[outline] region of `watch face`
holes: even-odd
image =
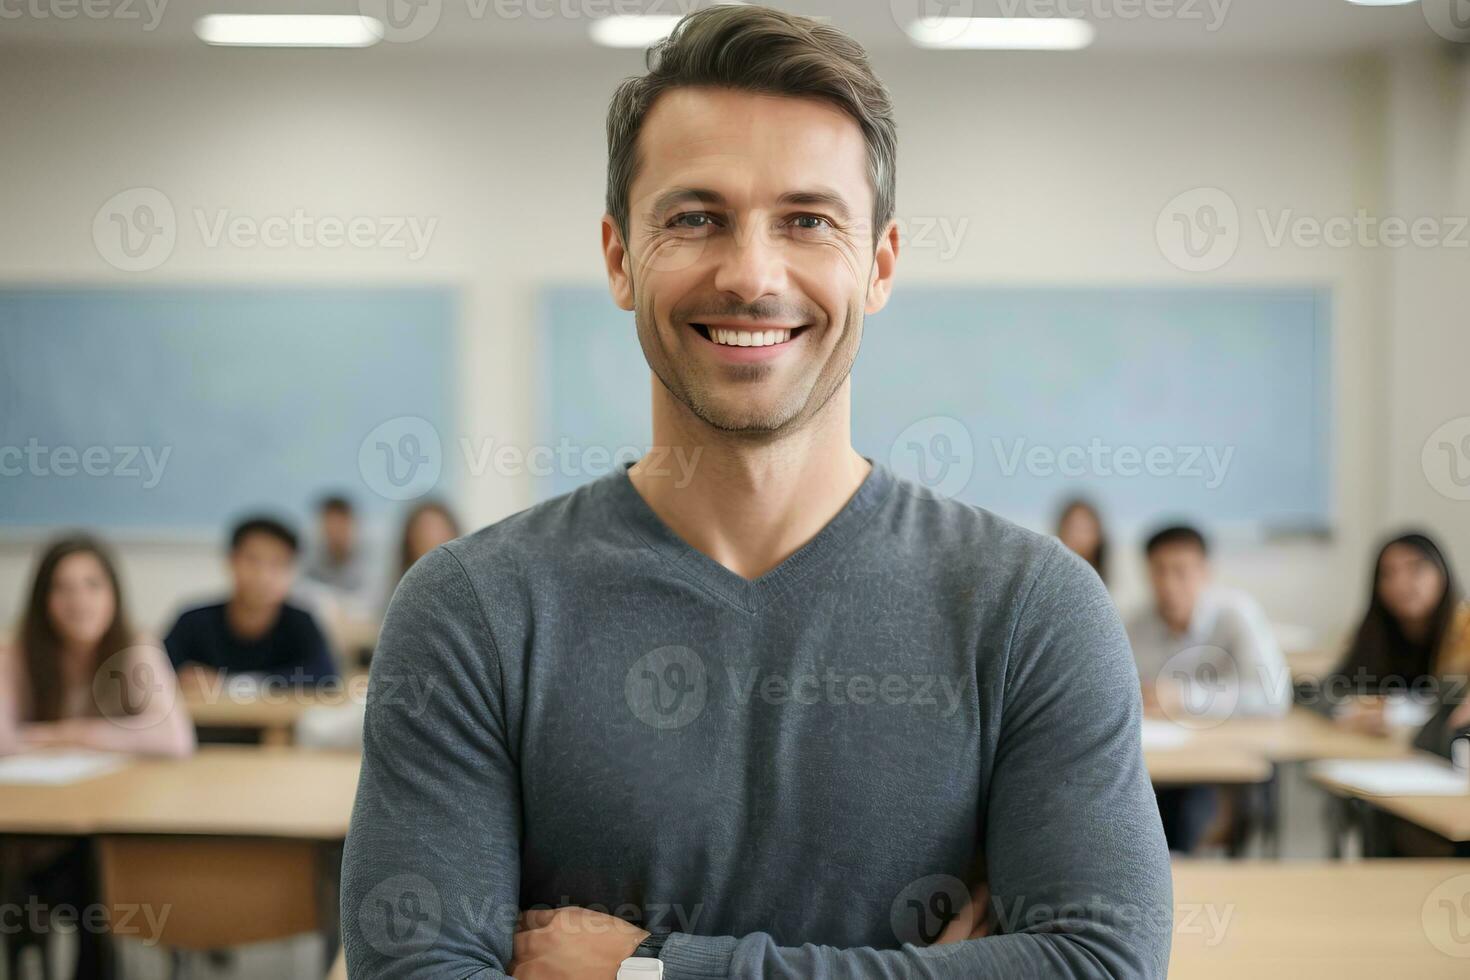
[[[622,961],[617,974],[616,980],[662,980],[664,963],[657,959],[645,957],[630,957]]]

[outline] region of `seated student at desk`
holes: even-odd
[[[1321,681],[1320,706],[1340,724],[1355,731],[1386,736],[1393,725],[1386,708],[1396,694],[1404,701],[1409,714],[1427,715],[1448,705],[1440,726],[1458,727],[1470,723],[1470,706],[1464,705],[1466,677],[1470,675],[1470,606],[1460,596],[1449,565],[1437,543],[1422,533],[1407,533],[1386,542],[1377,557],[1367,610],[1342,664]],[[1408,724],[1423,723],[1426,717],[1410,717]]]
[[[1091,566],[1105,585],[1108,581],[1107,568],[1108,542],[1100,514],[1090,502],[1082,498],[1073,498],[1065,503],[1058,515],[1056,536],[1067,548],[1075,553]]]
[[[0,645],[0,754],[44,747],[71,747],[166,756],[187,756],[195,747],[194,729],[182,699],[178,697],[174,671],[158,645],[132,629],[114,562],[100,542],[81,534],[54,541],[42,555],[14,646]],[[96,900],[90,846],[85,842],[38,838],[12,842],[9,853],[10,890],[6,899],[19,897],[42,910],[91,907]],[[6,931],[10,977],[16,977],[25,948],[38,947],[46,967],[52,922],[45,911],[38,917],[20,914]],[[95,929],[78,929],[73,978],[104,976],[105,947]]]
[[[1288,667],[1263,612],[1249,595],[1212,585],[1207,543],[1201,532],[1190,526],[1171,526],[1154,533],[1144,545],[1154,603],[1134,615],[1126,624],[1140,679],[1147,713],[1279,716],[1291,709],[1292,693]],[[1213,820],[1218,804],[1212,787],[1180,787],[1157,791],[1161,814],[1171,851],[1193,851]]]
[[[171,756],[186,756],[194,750],[194,731],[182,699],[178,698],[174,671],[158,645],[131,627],[114,562],[100,541],[79,534],[56,541],[43,553],[14,646],[0,645],[0,753],[44,746],[66,746]]]
[[[282,523],[268,517],[254,517],[239,524],[232,532],[228,562],[234,587],[227,601],[193,609],[181,615],[164,641],[170,658],[186,683],[198,683],[212,674],[252,673],[272,682],[309,685],[336,680],[338,675],[323,633],[310,614],[286,602],[292,583],[298,549],[297,535]]]
[[[401,579],[420,558],[442,545],[459,537],[461,533],[460,526],[452,511],[442,502],[435,500],[425,500],[412,508],[404,519],[394,574],[386,599],[391,599],[391,593]]]
[[[369,572],[370,556],[362,541],[351,501],[343,495],[335,494],[323,498],[318,507],[318,528],[317,539],[303,568],[304,577],[310,582],[325,589],[352,612],[368,609],[374,601],[374,576]]]

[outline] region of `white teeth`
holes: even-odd
[[[774,329],[762,331],[741,331],[725,329],[710,329],[709,333],[712,340],[717,343],[732,346],[768,346],[783,343],[790,340],[792,329]]]

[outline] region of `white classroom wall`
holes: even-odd
[[[1372,543],[1386,528],[1410,521],[1435,529],[1470,571],[1470,504],[1437,493],[1420,466],[1420,447],[1438,424],[1470,413],[1470,304],[1448,270],[1470,266],[1466,252],[1266,245],[1255,210],[1315,215],[1466,213],[1470,205],[1470,74],[1421,48],[1387,57],[1257,58],[880,54],[874,59],[899,105],[899,214],[970,223],[953,259],[916,246],[900,257],[900,280],[1018,283],[1323,283],[1334,289],[1335,485],[1338,532],[1332,540],[1222,547],[1221,577],[1256,591],[1274,619],[1334,635],[1359,607]],[[532,429],[533,298],[541,282],[599,281],[598,229],[604,177],[603,114],[614,81],[640,69],[637,54],[589,50],[574,61],[402,53],[199,50],[184,55],[96,48],[0,50],[0,155],[0,277],[12,282],[124,283],[298,281],[442,282],[463,288],[461,399],[465,434],[526,446]],[[191,217],[195,207],[263,218],[302,208],[313,215],[411,215],[438,221],[427,255],[412,263],[398,251],[204,247]],[[1212,275],[1186,274],[1166,262],[1153,235],[1156,216],[1169,198],[1198,185],[1226,189],[1244,218],[1240,252]],[[122,274],[101,260],[90,237],[93,214],[115,192],[140,185],[164,190],[179,213],[179,240],[168,263],[148,274]],[[138,619],[158,627],[180,601],[223,584],[217,542],[124,541],[120,548]],[[471,526],[494,520],[529,503],[529,482],[488,477],[465,488],[463,508]],[[21,605],[35,545],[0,537],[0,624]],[[1140,598],[1138,562],[1123,554],[1117,587],[1126,604]]]

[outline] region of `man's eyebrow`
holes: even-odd
[[[836,213],[839,219],[845,222],[850,218],[850,210],[844,198],[835,191],[820,189],[793,191],[782,195],[778,200],[780,204],[790,206],[824,207]]]
[[[723,208],[726,202],[722,195],[711,189],[687,187],[676,187],[660,194],[653,202],[650,213],[659,214],[678,204],[697,203],[710,207]]]
[[[711,189],[692,187],[676,187],[663,192],[654,199],[651,209],[652,214],[660,214],[676,205],[694,203],[713,208],[726,208],[727,202],[723,195]],[[841,221],[850,220],[851,212],[844,197],[835,191],[817,188],[787,192],[778,198],[778,204],[786,206],[822,207],[833,211]]]

